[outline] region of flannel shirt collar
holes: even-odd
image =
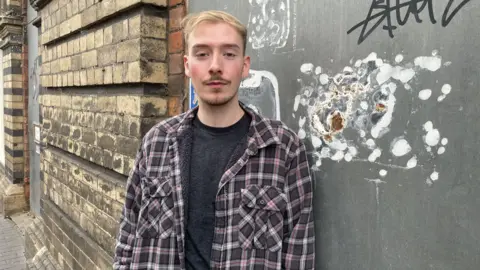
[[[247,153],[250,155],[256,155],[259,149],[266,147],[272,144],[281,144],[281,140],[277,135],[273,126],[272,125],[270,120],[261,116],[245,105],[243,102],[239,101],[240,106],[251,116],[251,120],[250,129],[248,135],[248,140]],[[183,114],[178,125],[171,126],[167,131],[167,133],[173,136],[177,137],[182,136],[183,132],[184,132],[191,127],[193,118],[198,110],[198,106],[192,109],[191,109]]]

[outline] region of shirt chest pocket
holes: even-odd
[[[167,238],[171,236],[174,230],[174,224],[175,218],[174,205],[173,190],[170,178],[164,177],[160,177],[154,178],[150,177],[146,177],[141,180],[142,196],[142,201],[139,213],[139,217],[137,223],[137,237],[146,238]]]
[[[278,188],[271,186],[267,186],[250,185],[246,189],[242,189],[241,196],[241,200],[239,210],[240,219],[239,226],[239,242],[243,249],[248,249],[252,248],[259,249],[268,249],[273,252],[280,250],[282,246],[284,220],[283,215],[287,206],[287,202],[286,195]]]

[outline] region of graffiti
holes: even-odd
[[[254,50],[265,48],[274,50],[274,53],[287,53],[292,51],[296,51],[296,0],[249,0],[250,8],[248,23],[248,28],[251,32],[249,40]]]
[[[396,5],[391,6],[392,0],[372,0],[372,3],[368,12],[366,19],[360,22],[347,31],[347,35],[361,27],[360,35],[357,43],[360,44],[377,28],[386,20],[386,25],[383,25],[383,29],[387,31],[391,39],[394,37],[393,31],[398,27],[391,21],[395,20],[398,25],[402,26],[406,24],[411,15],[414,17],[417,23],[422,23],[422,20],[419,15],[426,9],[428,10],[428,16],[432,24],[436,23],[433,4],[433,0],[411,0],[400,4],[400,0],[396,0]],[[464,0],[450,13],[454,0],[449,0],[449,1],[443,13],[441,25],[445,28],[460,10],[464,6],[471,0]],[[369,28],[369,23],[372,23],[376,20],[372,27]],[[401,13],[402,9],[406,9],[404,14]],[[395,12],[395,17],[394,19],[391,12]]]
[[[438,72],[442,65],[442,59],[435,50],[431,56],[418,56],[411,62],[404,63],[403,55],[396,55],[394,63],[378,57],[376,53],[372,53],[367,57],[345,67],[343,71],[332,76],[320,67],[307,62],[300,67],[302,76],[298,79],[301,89],[294,101],[293,117],[298,120],[299,129],[298,134],[300,138],[305,139],[311,143],[313,160],[312,169],[319,170],[323,160],[369,163],[384,167],[378,173],[381,179],[387,175],[389,169],[410,170],[419,167],[423,170],[427,170],[428,162],[422,163],[421,160],[429,160],[446,152],[447,138],[442,138],[441,134],[432,121],[426,122],[422,128],[414,128],[412,133],[404,129],[401,134],[394,134],[391,129],[397,101],[397,93],[402,87],[412,98],[418,95],[422,103],[435,93],[430,89],[424,89],[416,93],[415,78],[424,73]],[[434,92],[444,99],[452,92],[452,85],[445,84]],[[417,141],[416,136],[422,136],[425,151],[412,147],[410,141]],[[432,184],[438,180],[439,175],[433,164],[427,183]],[[388,149],[382,149],[378,143],[385,140],[389,143]],[[377,178],[368,178],[367,180],[380,183]],[[417,134],[419,130],[423,130],[422,134]]]
[[[249,76],[245,79],[242,82],[239,89],[239,99],[261,115],[274,119],[280,120],[280,113],[278,81],[274,74],[268,71],[258,70],[250,70]]]
[[[38,97],[40,93],[40,88],[41,62],[41,56],[37,56],[33,62],[33,66],[31,70],[30,80],[32,81],[33,93],[32,97],[33,101],[39,102],[38,101]]]

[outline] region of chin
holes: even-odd
[[[230,97],[217,97],[207,98],[202,100],[204,104],[211,106],[222,106],[226,105],[230,103],[234,100],[234,96]]]

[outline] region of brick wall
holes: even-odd
[[[41,212],[44,223],[45,243],[48,250],[64,269],[110,269],[121,210],[124,202],[126,180],[143,136],[158,121],[182,112],[183,108],[185,81],[182,68],[183,42],[175,37],[179,35],[178,21],[185,12],[184,1],[148,0],[53,0],[41,2],[37,5],[41,19],[41,82],[43,89],[40,98],[40,118],[42,122],[42,139],[45,145],[41,154],[42,206]],[[168,20],[169,16],[173,16],[176,20]]]
[[[180,23],[183,18],[186,14],[187,4],[184,0],[169,0],[168,43],[168,55],[169,59],[168,64],[169,68],[168,73],[168,88],[171,95],[177,96],[177,98],[173,98],[170,107],[175,111],[171,114],[177,114],[188,109],[188,82],[184,72],[183,58],[184,52],[184,43]]]

